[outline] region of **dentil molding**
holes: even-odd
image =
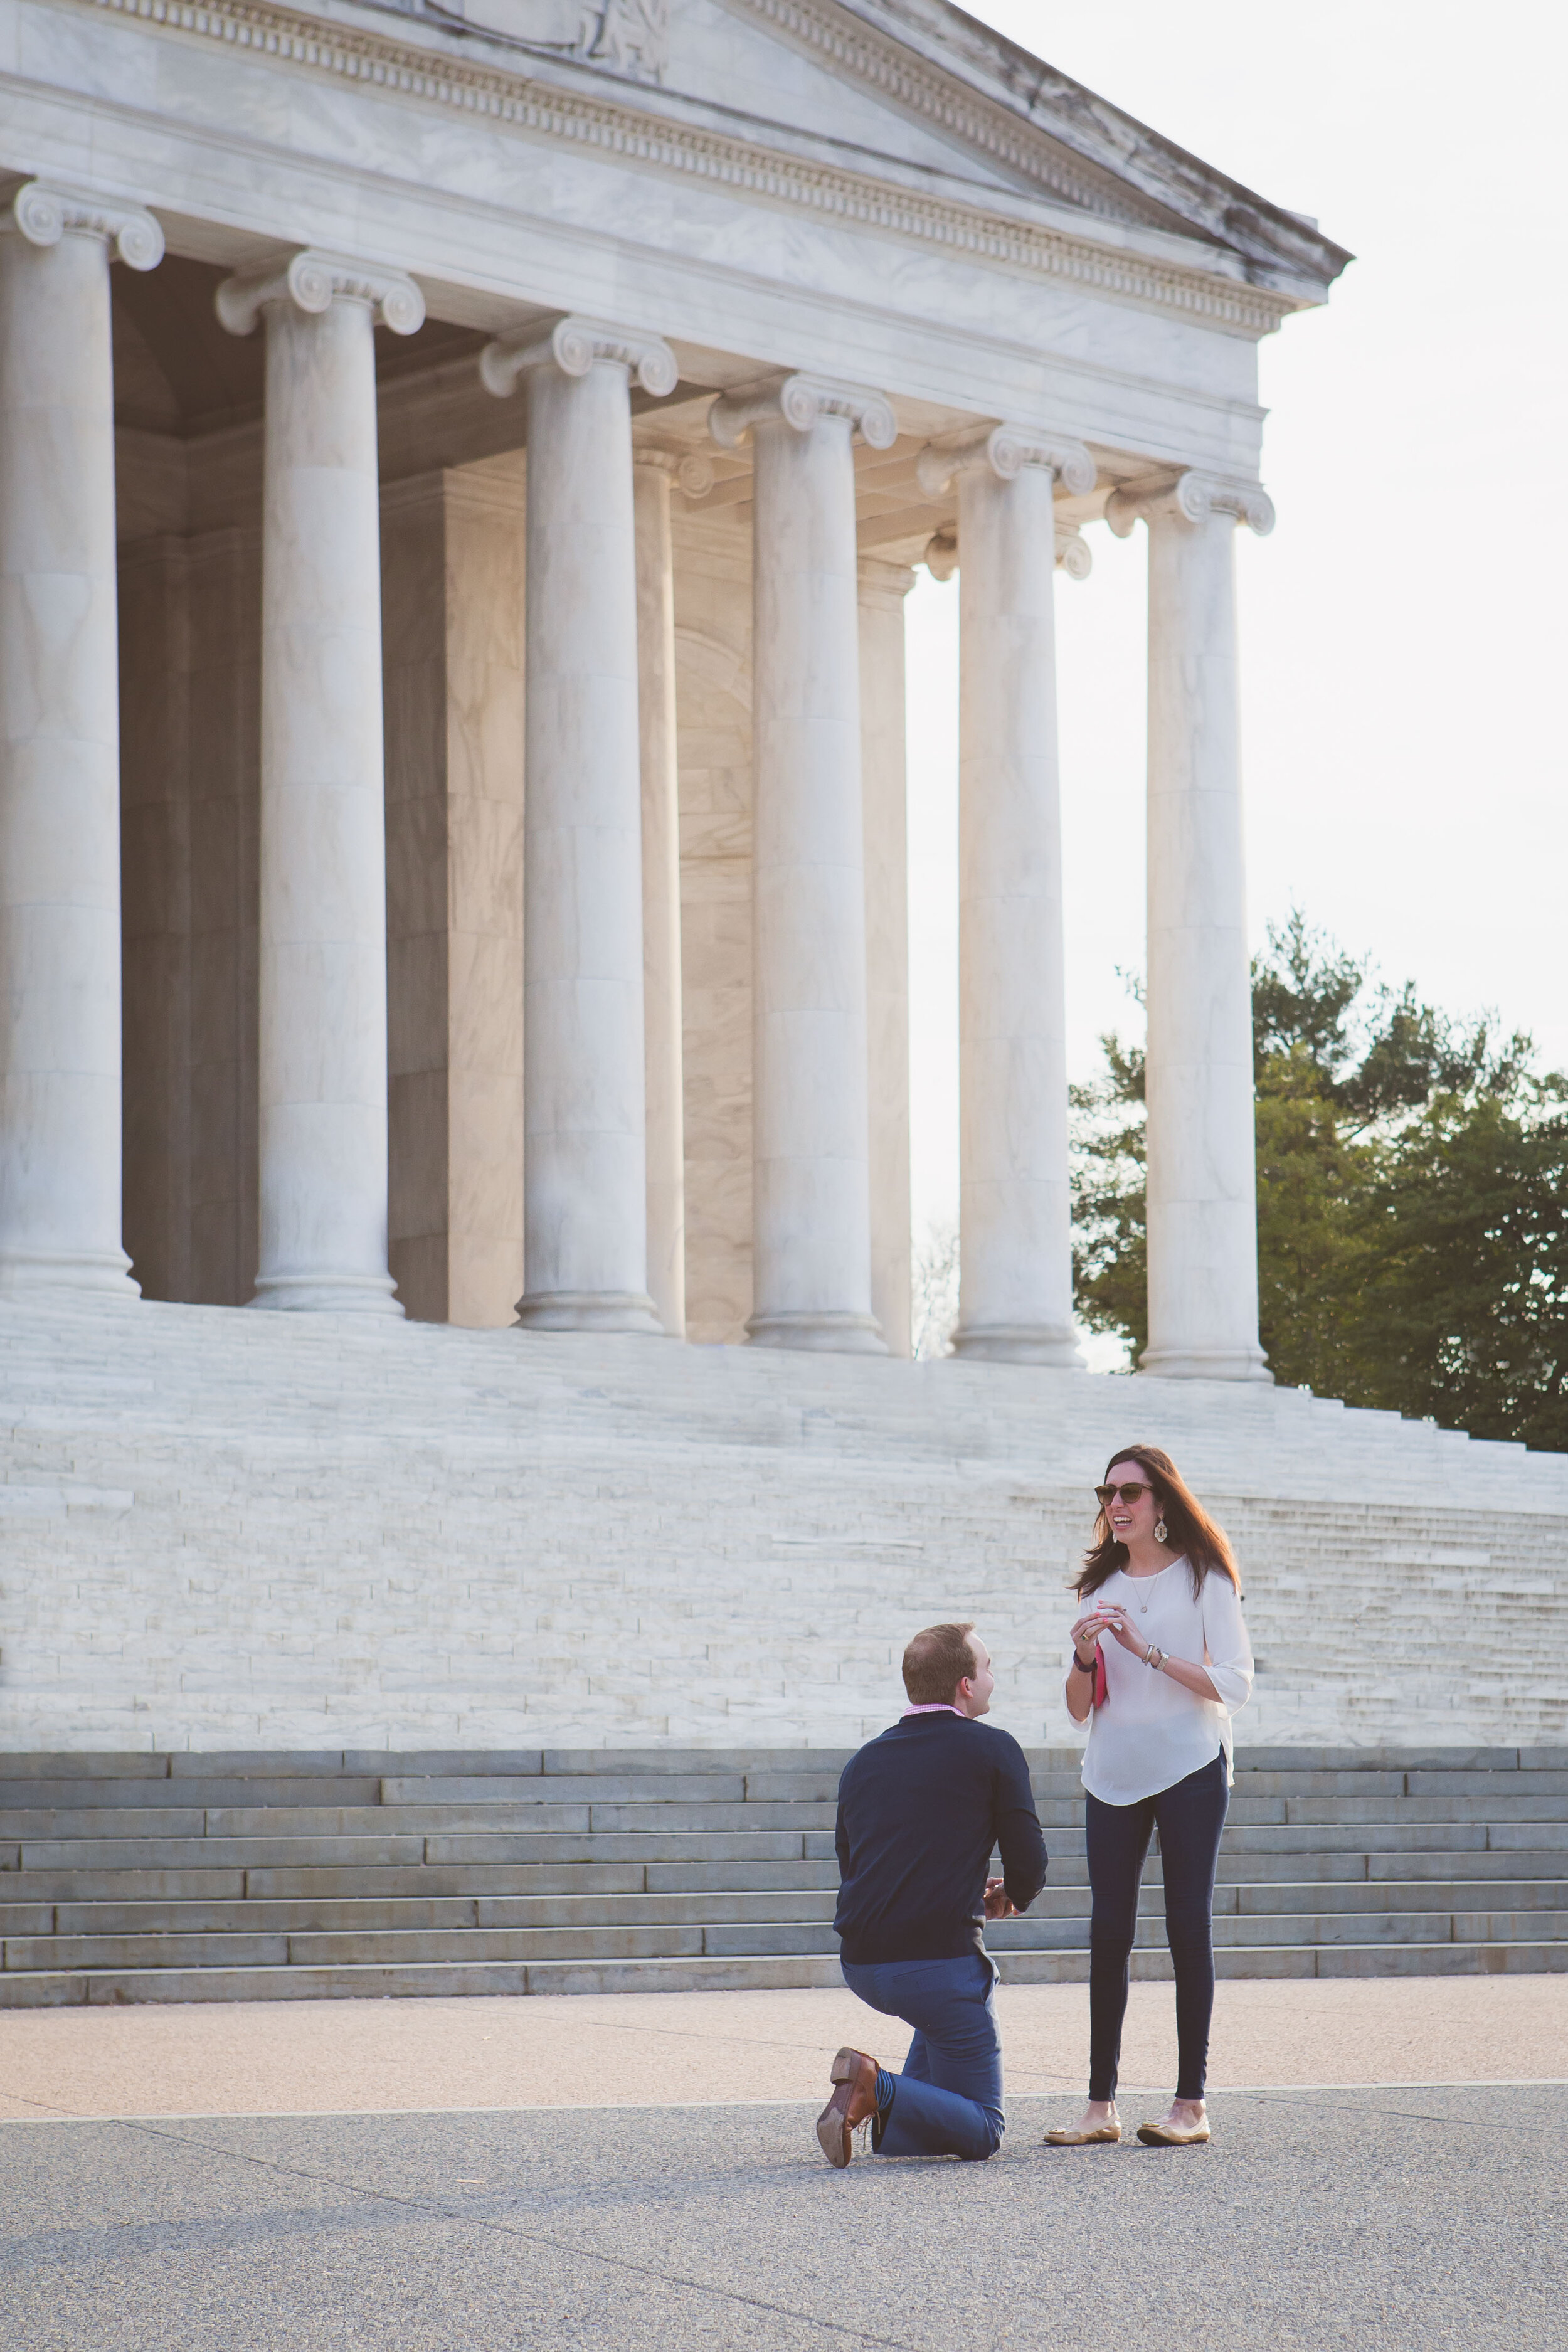
[[[486,389],[500,398],[510,395],[525,371],[552,363],[568,377],[583,378],[597,361],[623,364],[649,395],[663,398],[675,389],[679,369],[669,345],[658,337],[576,315],[568,315],[542,335],[531,327],[490,341],[479,354],[479,372]]]
[[[751,427],[764,421],[782,421],[798,432],[808,433],[823,417],[845,417],[870,448],[890,448],[899,434],[891,402],[881,392],[847,384],[816,375],[796,373],[719,395],[709,410],[708,425],[714,441],[722,448],[733,449]]]
[[[1058,279],[1098,293],[1199,319],[1215,329],[1253,340],[1274,331],[1303,301],[1210,269],[1154,258],[1121,245],[880,181],[872,175],[788,155],[742,138],[677,121],[596,94],[563,89],[506,68],[437,52],[419,43],[272,5],[270,0],[68,0],[143,22],[159,32],[228,48],[403,100],[449,109],[469,121],[482,120],[731,191],[947,250],[972,261]]]
[[[52,247],[67,234],[96,236],[113,245],[121,259],[138,271],[150,271],[162,260],[164,249],[163,230],[152,213],[69,185],[34,179],[18,189],[6,213],[0,219],[0,229],[18,232],[29,244],[41,248]]]
[[[1194,525],[1215,515],[1226,515],[1246,525],[1260,537],[1268,536],[1275,527],[1276,514],[1272,500],[1258,485],[1226,479],[1194,469],[1184,472],[1176,479],[1146,488],[1117,489],[1106,500],[1105,518],[1115,536],[1129,537],[1138,518],[1174,512]]]
[[[1028,427],[1005,423],[961,438],[927,443],[916,460],[917,478],[923,493],[931,498],[942,496],[960,474],[984,467],[1003,480],[1016,479],[1026,467],[1046,468],[1069,495],[1083,496],[1094,488],[1097,474],[1094,459],[1081,442],[1041,434]]]
[[[288,300],[307,316],[325,313],[336,299],[365,303],[378,320],[401,336],[414,334],[425,321],[425,298],[413,279],[403,273],[377,269],[353,258],[309,248],[297,252],[285,262],[274,259],[225,279],[215,291],[215,307],[221,324],[233,335],[251,334],[267,303]]]

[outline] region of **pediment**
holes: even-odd
[[[806,142],[864,172],[890,163],[898,173],[966,184],[981,202],[989,191],[1198,239],[1237,258],[1250,280],[1316,299],[1350,257],[1307,221],[1233,182],[963,12],[949,0],[369,0],[486,46],[496,45],[634,91],[721,118],[734,133],[760,142]]]
[[[460,25],[469,31],[566,61],[598,66],[629,79],[662,81],[669,60],[669,0],[425,0],[423,13]]]

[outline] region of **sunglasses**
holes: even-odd
[[[1140,1482],[1128,1482],[1119,1485],[1105,1485],[1097,1486],[1094,1490],[1098,1501],[1103,1507],[1107,1507],[1119,1498],[1124,1503],[1130,1505],[1135,1504],[1141,1496],[1154,1491],[1150,1484]]]

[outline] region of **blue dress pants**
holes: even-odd
[[[986,2160],[1000,2145],[1005,2126],[1000,2043],[992,2006],[997,1973],[988,1957],[974,1952],[954,1959],[841,1964],[848,1988],[870,2007],[911,2024],[914,2032],[902,2073],[893,2077],[894,2095],[873,2135],[874,2152],[889,2156],[952,2154],[970,2160]]]
[[[1178,2054],[1177,2098],[1203,2099],[1215,1985],[1212,1937],[1212,1903],[1218,1848],[1229,1801],[1224,1752],[1164,1791],[1129,1805],[1116,1806],[1086,1795],[1086,1852],[1091,1892],[1089,2100],[1102,2103],[1114,2098],[1142,1874],[1152,1832],[1159,1827],[1167,1938],[1174,1972]]]

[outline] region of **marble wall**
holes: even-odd
[[[145,1297],[236,1305],[249,1299],[257,1261],[257,916],[259,741],[259,534],[255,526],[230,524],[188,535],[159,530],[121,543],[120,567],[124,1072],[125,1244]],[[125,467],[126,506],[136,520],[154,519],[134,449]],[[165,452],[159,460],[166,489],[172,473]]]
[[[681,904],[686,1193],[687,1336],[691,1341],[739,1343],[752,1308],[752,950],[751,534],[749,510],[728,508],[705,516],[700,509],[673,517],[679,753],[680,775]]]
[[[519,456],[416,478],[389,488],[383,497],[383,608],[387,780],[389,1102],[391,1151],[390,1264],[406,1313],[418,1318],[479,1327],[510,1324],[522,1287],[522,1096],[523,459]]]
[[[204,535],[193,544],[189,576],[192,613],[190,834],[191,1084],[190,1163],[191,1298],[230,1305],[249,1300],[258,1262],[258,1082],[261,569],[258,530],[235,526]]]
[[[190,841],[189,747],[191,629],[188,545],[176,536],[160,534],[133,544],[120,560],[119,575],[121,672],[124,1244],[144,1296],[167,1299],[190,1296]]]

